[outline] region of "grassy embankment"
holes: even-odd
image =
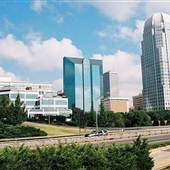
[[[23,125],[33,126],[34,127],[42,130],[48,133],[49,136],[58,135],[64,135],[75,134],[79,134],[79,128],[77,127],[63,126],[55,125],[51,125],[39,123],[29,122],[24,122]]]

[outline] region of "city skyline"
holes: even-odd
[[[111,1],[106,3],[94,1],[94,2],[86,1],[88,2],[54,2],[46,0],[43,1],[37,0],[20,3],[16,1],[12,3],[10,2],[1,2],[0,7],[0,24],[1,28],[0,33],[0,77],[11,76],[14,80],[49,81],[54,82],[54,86],[59,91],[62,87],[62,60],[64,55],[67,56],[103,59],[104,67],[104,72],[111,70],[112,72],[116,72],[119,74],[120,86],[120,96],[125,96],[130,97],[139,93],[142,89],[142,83],[140,63],[140,58],[141,52],[140,47],[140,43],[142,35],[144,21],[155,12],[169,12],[168,2],[161,2],[163,3],[149,1],[145,2],[139,1],[118,1]],[[122,9],[121,11],[117,11],[117,9]]]

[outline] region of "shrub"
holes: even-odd
[[[0,139],[7,138],[12,138],[25,137],[40,136],[46,136],[47,134],[47,133],[39,129],[37,129],[33,127],[19,125],[13,126],[15,125],[8,125],[1,123],[0,124]]]
[[[115,170],[140,170],[138,169],[137,169],[136,160],[136,154],[133,153],[132,148],[132,147],[128,145],[121,147],[122,146],[117,147],[114,145],[108,148],[107,156],[109,167],[114,167],[111,169]]]
[[[66,125],[73,126],[77,126],[77,123],[72,121],[68,121],[70,122],[65,122]]]
[[[152,169],[153,165],[153,161],[152,158],[149,157],[149,147],[146,141],[146,139],[142,140],[140,139],[140,135],[134,142],[132,149],[133,149],[133,153],[137,156],[136,159],[136,164],[139,170],[145,170]]]
[[[148,146],[146,141],[142,141],[138,138],[133,145],[119,146],[112,145],[107,147],[102,146],[88,145],[77,145],[73,144],[69,145],[61,145],[57,147],[48,147],[38,148],[34,150],[24,146],[22,146],[18,149],[10,147],[4,149],[0,151],[0,170],[16,170],[20,169],[25,170],[81,170],[125,170],[151,170],[153,166],[153,162],[149,155]]]

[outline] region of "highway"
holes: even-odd
[[[34,137],[22,138],[4,139],[0,139],[0,149],[1,149],[8,146],[17,147],[21,146],[22,145],[28,146],[32,148],[47,146],[52,145],[64,144],[75,143],[84,144],[88,143],[93,144],[108,144],[115,143],[117,144],[132,143],[140,134],[141,138],[145,138],[147,139],[149,143],[154,143],[170,141],[170,126],[164,126],[164,127],[132,128],[125,128],[122,132],[122,129],[109,129],[109,133],[107,136],[89,137],[84,137],[84,135],[78,135],[72,134],[74,135],[60,136],[56,136]],[[154,166],[153,170],[162,170],[168,166],[170,166],[170,146],[166,146],[168,147],[156,148],[158,149],[152,149],[150,154],[154,161]]]
[[[129,143],[136,139],[139,135],[143,138],[147,138],[150,143],[154,143],[162,141],[170,141],[170,126],[162,126],[164,127],[159,127],[139,128],[130,128],[132,129],[127,128],[123,131],[120,129],[110,129],[108,132],[110,133],[106,136],[90,137],[84,137],[84,135],[77,135],[57,136],[36,137],[9,139],[0,139],[0,148],[5,148],[3,147],[9,146],[18,147],[24,144],[25,145],[33,148],[38,146],[40,147],[48,145],[68,144],[69,143],[78,143],[82,144],[89,143],[95,144],[112,143]]]

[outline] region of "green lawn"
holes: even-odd
[[[75,134],[79,134],[79,128],[77,127],[63,126],[55,125],[51,125],[39,123],[29,122],[24,122],[23,125],[27,125],[32,126],[36,128],[38,128],[48,133],[48,135],[60,135]]]

